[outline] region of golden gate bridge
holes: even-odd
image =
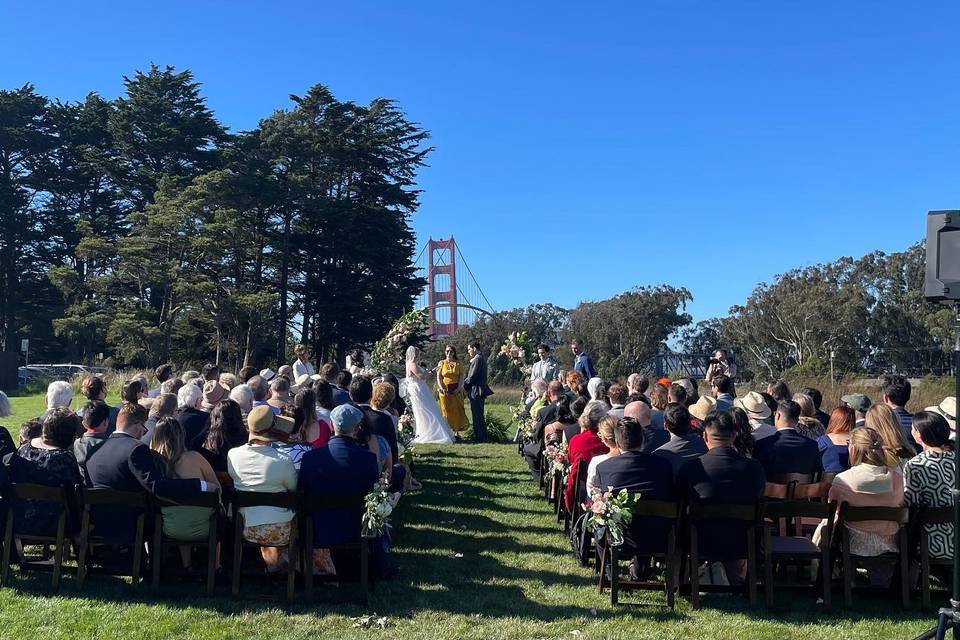
[[[417,308],[427,310],[433,337],[453,336],[460,326],[472,324],[479,315],[491,315],[496,311],[481,287],[452,235],[449,239],[434,240],[431,236],[421,249],[415,261],[417,275],[425,279],[427,284],[417,300]]]

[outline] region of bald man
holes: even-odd
[[[632,418],[638,422],[643,428],[644,442],[641,451],[645,453],[651,453],[668,442],[670,438],[670,434],[664,428],[653,427],[651,417],[651,410],[649,405],[641,401],[635,401],[626,405],[624,409],[624,418]]]

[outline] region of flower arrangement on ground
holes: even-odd
[[[399,372],[402,368],[406,349],[410,346],[420,347],[429,341],[429,324],[427,312],[423,310],[416,310],[406,314],[399,318],[387,334],[376,345],[371,356],[370,367],[373,371],[383,372],[392,371]]]
[[[368,538],[375,538],[383,535],[391,528],[390,519],[395,503],[394,499],[389,490],[389,481],[381,477],[367,495],[365,499],[365,511],[362,517],[362,536]]]
[[[640,497],[640,493],[629,493],[623,488],[615,495],[610,488],[605,492],[593,491],[591,501],[584,505],[585,512],[591,513],[588,523],[594,526],[605,527],[609,534],[611,546],[621,546],[624,541],[623,534],[626,527],[631,523],[633,515],[633,509]]]

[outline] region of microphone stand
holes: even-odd
[[[955,484],[952,491],[954,514],[954,537],[953,576],[952,593],[949,607],[939,609],[937,624],[920,635],[914,640],[944,640],[948,630],[952,630],[954,640],[960,640],[960,554],[960,496],[960,440],[954,439]],[[955,380],[955,397],[960,397],[960,301],[954,303],[955,319],[955,343],[953,357],[953,364]],[[906,562],[907,558],[902,558],[900,562]]]

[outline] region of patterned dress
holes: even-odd
[[[932,451],[925,451],[905,462],[905,496],[907,504],[913,506],[946,507],[952,506],[951,489],[954,485],[956,471],[952,452]],[[929,543],[929,551],[932,558],[949,559],[953,557],[954,550],[953,539],[953,523],[926,525]]]

